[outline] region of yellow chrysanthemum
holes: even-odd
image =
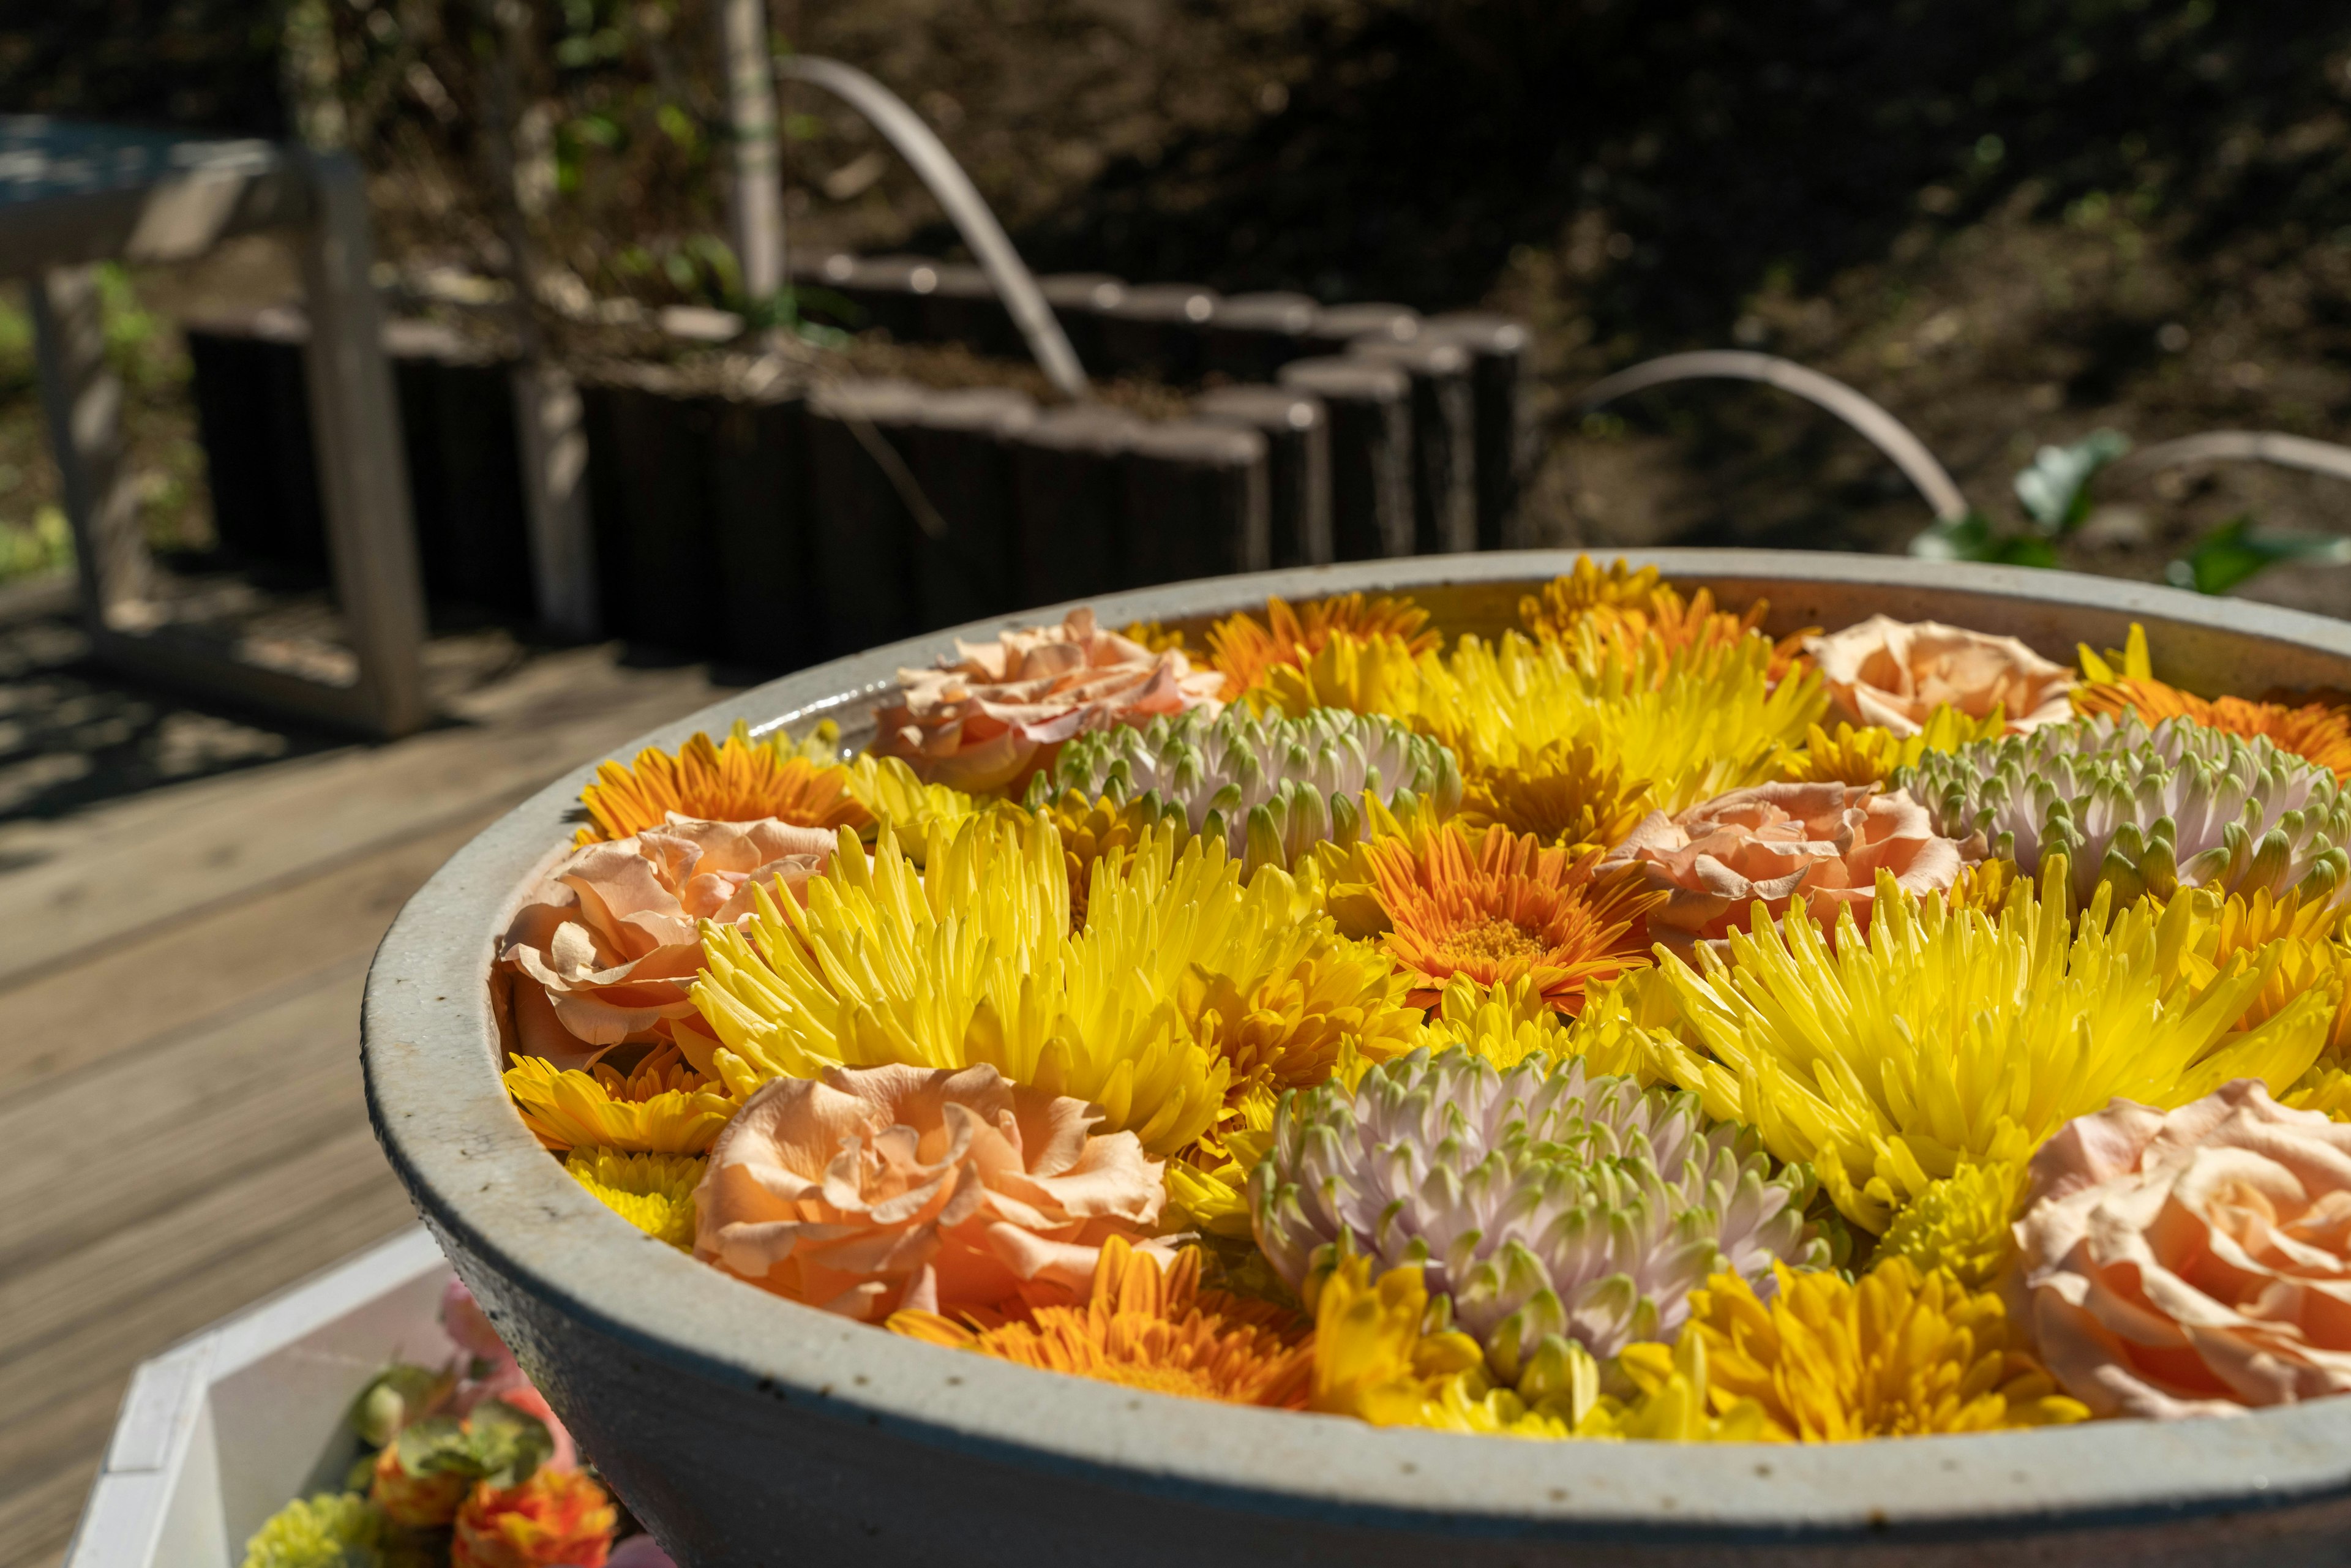
[[[862,836],[870,843],[886,830],[895,840],[902,853],[914,858],[918,865],[934,827],[950,831],[982,809],[981,801],[945,784],[925,784],[902,759],[863,754],[849,766],[846,788],[872,821]]]
[[[1165,1177],[1170,1207],[1163,1218],[1163,1229],[1170,1234],[1193,1229],[1227,1241],[1250,1242],[1252,1222],[1247,1194],[1249,1176],[1271,1146],[1280,1094],[1269,1084],[1261,1082],[1244,1091],[1224,1122],[1202,1136],[1182,1157],[1168,1162]]]
[[[1459,816],[1467,825],[1479,828],[1500,826],[1577,854],[1611,849],[1623,841],[1648,810],[1649,781],[1629,776],[1614,751],[1590,741],[1561,740],[1522,756],[1515,764],[1484,767],[1466,778]]]
[[[2338,779],[2351,783],[2351,707],[2334,700],[2292,704],[2250,700],[2230,695],[2208,700],[2153,678],[2144,628],[2133,622],[2127,650],[2102,658],[2084,644],[2079,650],[2084,679],[2071,692],[2075,711],[2086,715],[2116,715],[2132,710],[2151,727],[2168,717],[2184,716],[2206,727],[2245,737],[2260,737],[2334,773]]]
[[[1743,615],[1718,610],[1710,590],[1703,589],[1687,597],[1660,578],[1655,566],[1632,571],[1621,558],[1604,572],[1588,556],[1582,556],[1572,571],[1520,601],[1520,624],[1539,640],[1578,641],[1589,633],[1621,658],[1636,657],[1641,644],[1653,637],[1669,652],[1733,644],[1750,637],[1762,638],[1761,625],[1770,611],[1768,601],[1757,601]],[[1797,662],[1802,640],[1819,630],[1811,627],[1772,643],[1771,677],[1777,681]]]
[[[2089,1412],[2079,1403],[2058,1394],[2045,1369],[2011,1343],[2005,1312],[1997,1294],[1970,1291],[1946,1272],[1921,1273],[1906,1259],[1894,1257],[1855,1283],[1829,1271],[1799,1274],[1775,1264],[1779,1290],[1767,1306],[1740,1275],[1719,1274],[1691,1296],[1691,1316],[1683,1334],[1706,1343],[1708,1403],[1721,1411],[1750,1399],[1764,1409],[1770,1436],[1810,1442],[2033,1427],[2083,1421]]]
[[[503,1078],[527,1126],[549,1149],[605,1148],[664,1155],[695,1155],[706,1151],[737,1108],[734,1100],[716,1084],[683,1062],[674,1047],[662,1047],[625,1076],[601,1063],[589,1071],[559,1070],[541,1057],[517,1057]]]
[[[1465,636],[1448,658],[1420,661],[1416,688],[1405,701],[1408,720],[1454,750],[1468,780],[1493,768],[1524,768],[1559,742],[1606,745],[1626,776],[1651,781],[1646,805],[1672,811],[1737,788],[1778,779],[1792,748],[1824,713],[1827,698],[1817,673],[1807,671],[1773,683],[1771,647],[1760,638],[1674,653],[1649,638],[1629,660],[1602,653],[1588,637],[1579,648],[1560,640],[1536,643],[1512,632],[1493,643]]]
[[[1143,795],[1118,805],[1102,796],[1091,801],[1075,790],[1065,790],[1061,799],[1041,808],[1060,834],[1069,881],[1072,921],[1082,925],[1093,867],[1098,862],[1129,853],[1150,829],[1165,825],[1176,833],[1179,845],[1187,833],[1187,820],[1179,809],[1154,808],[1152,797]]]
[[[1656,968],[1635,970],[1608,984],[1592,988],[1583,1010],[1568,1025],[1555,1054],[1583,1058],[1590,1073],[1634,1077],[1646,1086],[1664,1080],[1660,1063],[1676,1044],[1672,1030],[1681,1012],[1673,990]]]
[[[1415,716],[1419,682],[1414,646],[1400,637],[1379,635],[1363,637],[1334,632],[1321,648],[1301,662],[1273,665],[1261,684],[1250,688],[1248,700],[1259,711],[1273,709],[1294,718],[1323,707],[1384,716],[1410,725]]]
[[[2011,1226],[2020,1214],[2025,1186],[2025,1167],[2021,1165],[1969,1165],[1935,1183],[1895,1216],[1882,1241],[1879,1256],[1905,1258],[1924,1273],[1941,1269],[1970,1290],[1989,1288],[2015,1252]]]
[[[1084,927],[1070,932],[1068,877],[1059,831],[1045,819],[1010,811],[970,819],[951,840],[935,829],[922,873],[887,843],[872,859],[844,851],[831,873],[809,883],[805,908],[759,894],[747,928],[705,929],[706,968],[693,995],[723,1041],[716,1061],[726,1082],[743,1093],[774,1075],[809,1076],[832,1062],[949,1067],[987,1061],[1014,1080],[1102,1104],[1107,1131],[1134,1130],[1155,1154],[1176,1154],[1216,1123],[1233,1082],[1308,1081],[1325,1069],[1342,1035],[1400,1040],[1409,1032],[1385,967],[1339,939],[1328,917],[1299,918],[1291,879],[1262,873],[1245,887],[1222,842],[1153,827],[1130,852],[1096,865]]]
[[[2325,1063],[2314,1067],[2279,1103],[2293,1109],[2316,1111],[2337,1122],[2351,1122],[2351,1071],[2338,1065]]]
[[[1569,1030],[1531,975],[1489,988],[1458,975],[1444,987],[1437,1012],[1414,1039],[1413,1047],[1436,1052],[1458,1045],[1505,1072],[1534,1054],[1559,1058],[1572,1053],[1567,1045]],[[1594,1064],[1593,1071],[1614,1071]]]
[[[2061,858],[2053,855],[2042,899],[2020,884],[1996,920],[1909,894],[1882,873],[1866,938],[1843,916],[1834,950],[1802,910],[1730,936],[1731,963],[1700,948],[1698,971],[1667,955],[1660,960],[1696,1048],[1677,1044],[1661,1052],[1661,1070],[1702,1095],[1709,1115],[1752,1124],[1775,1155],[1810,1162],[1839,1209],[1861,1228],[1882,1233],[1895,1210],[1964,1165],[2020,1162],[2064,1123],[2120,1096],[2170,1109],[2237,1077],[2258,1077],[2281,1092],[2316,1060],[2336,998],[2314,991],[2241,1037],[2230,1032],[2269,977],[2265,965],[2240,954],[2201,988],[2172,985],[2176,956],[2189,946],[2197,914],[2184,898],[2159,911],[2147,900],[2109,920],[2105,888],[2074,932]]]
[[[1817,724],[1810,727],[1805,747],[1784,763],[1784,778],[1794,782],[1838,781],[1852,785],[1885,784],[1898,768],[1914,765],[1928,751],[1954,751],[1970,743],[1998,738],[2007,731],[2004,711],[1998,704],[1981,720],[1974,719],[1948,704],[1937,707],[1917,735],[1900,738],[1881,727],[1855,727],[1840,720],[1833,737]]]
[[[645,748],[628,765],[612,759],[599,766],[598,781],[582,789],[581,801],[592,820],[574,836],[577,845],[623,839],[666,821],[671,813],[700,821],[741,821],[772,817],[796,825],[828,829],[866,826],[872,818],[849,789],[850,770],[845,766],[813,760],[784,739],[755,740],[739,719],[721,744],[698,731],[674,755],[655,747]]]
[[[1083,1305],[1038,1308],[1029,1318],[967,1325],[930,1312],[901,1311],[886,1325],[904,1336],[1029,1366],[1178,1396],[1285,1409],[1303,1408],[1313,1363],[1309,1325],[1283,1307],[1200,1288],[1203,1256],[1197,1248],[1183,1249],[1164,1270],[1157,1260],[1114,1236],[1102,1246]]]
[[[1214,624],[1207,635],[1208,664],[1227,676],[1226,700],[1241,700],[1264,685],[1278,665],[1305,666],[1338,635],[1360,640],[1390,639],[1401,645],[1409,657],[1439,646],[1443,634],[1426,628],[1430,613],[1406,597],[1369,599],[1359,592],[1291,606],[1278,598],[1268,600],[1265,622],[1243,612]]]
[[[1420,1268],[1401,1267],[1371,1280],[1369,1259],[1347,1251],[1331,1272],[1310,1284],[1316,1322],[1311,1408],[1388,1427],[1413,1427],[1465,1434],[1556,1440],[1569,1437],[1697,1441],[1752,1441],[1766,1437],[1763,1410],[1752,1402],[1734,1403],[1720,1414],[1708,1409],[1706,1346],[1693,1338],[1669,1353],[1663,1345],[1635,1345],[1621,1361],[1640,1396],[1629,1403],[1602,1393],[1602,1370],[1581,1343],[1557,1335],[1546,1338],[1514,1386],[1497,1386],[1474,1340],[1448,1327],[1445,1302],[1431,1302]]]
[[[2022,877],[2014,862],[2004,859],[1992,859],[1963,864],[1952,887],[1942,897],[1948,910],[1975,909],[1989,917],[1997,917]]]
[[[2335,938],[2344,910],[2323,900],[2304,903],[2296,893],[2277,900],[2262,888],[2249,900],[2234,894],[2222,900],[2210,891],[2192,890],[2180,895],[2192,910],[2188,936],[2174,958],[2176,977],[2193,993],[2199,993],[2239,955],[2262,961],[2268,976],[2237,1022],[2238,1029],[2252,1029],[2279,1014],[2307,992],[2323,991],[2336,998],[2325,1029],[2321,1061],[2351,1061],[2351,954]]]
[[[1383,1427],[1410,1426],[1492,1435],[1552,1437],[1571,1436],[1572,1428],[1558,1416],[1531,1411],[1511,1391],[1493,1389],[1483,1375],[1484,1354],[1473,1338],[1444,1325],[1441,1311],[1433,1312],[1419,1267],[1392,1269],[1373,1282],[1369,1258],[1350,1253],[1328,1275],[1310,1283],[1315,1324],[1310,1409],[1352,1416]]]
[[[565,1170],[598,1200],[649,1236],[683,1249],[691,1249],[695,1237],[695,1195],[707,1160],[700,1156],[631,1153],[607,1148],[574,1148],[565,1161]]]
[[[1326,918],[1275,928],[1254,953],[1226,955],[1227,970],[1214,971],[1196,963],[1178,982],[1177,1007],[1196,1039],[1231,1066],[1233,1099],[1261,1084],[1279,1090],[1317,1085],[1329,1078],[1345,1040],[1369,1062],[1385,1061],[1411,1050],[1425,1014],[1405,1001],[1405,979],[1376,945],[1341,937]]]
[[[1180,628],[1169,628],[1156,622],[1129,623],[1119,634],[1152,653],[1186,650],[1186,633]]]
[[[1374,885],[1392,928],[1382,940],[1410,984],[1414,1005],[1430,1009],[1457,976],[1485,988],[1531,977],[1549,1006],[1565,1013],[1580,1011],[1587,987],[1648,964],[1643,914],[1658,900],[1635,869],[1596,876],[1596,855],[1578,859],[1499,828],[1468,834],[1456,821],[1433,829],[1419,846],[1400,839],[1376,839],[1367,847]]]

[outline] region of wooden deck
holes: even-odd
[[[141,789],[57,819],[0,822],[0,1568],[60,1562],[134,1364],[214,1321],[411,1222],[413,1215],[368,1130],[356,1050],[361,983],[372,947],[407,895],[477,829],[558,772],[722,695],[701,668],[629,669],[604,649],[547,654],[452,705],[461,721],[388,746],[329,747],[200,780]]]

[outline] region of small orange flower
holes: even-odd
[[[1157,1260],[1114,1237],[1103,1246],[1083,1305],[1039,1308],[1029,1318],[1001,1321],[974,1313],[970,1327],[933,1312],[905,1310],[892,1316],[887,1326],[900,1334],[1025,1365],[1178,1396],[1287,1409],[1303,1409],[1312,1370],[1311,1325],[1279,1305],[1199,1289],[1201,1249],[1187,1247],[1164,1270]]]
[[[1367,848],[1376,897],[1394,926],[1383,941],[1411,983],[1408,1001],[1424,1009],[1437,1007],[1447,982],[1458,975],[1487,988],[1527,977],[1552,1009],[1571,1014],[1580,1011],[1587,988],[1648,964],[1646,914],[1661,897],[1643,888],[1637,870],[1596,876],[1598,852],[1580,857],[1498,827],[1473,837],[1454,821],[1425,835],[1417,845],[1400,837],[1377,840]]]
[[[581,800],[592,821],[574,837],[577,845],[625,839],[667,821],[671,813],[700,821],[737,822],[773,818],[791,825],[832,830],[844,826],[864,829],[872,817],[847,791],[848,769],[841,766],[822,766],[752,738],[739,720],[722,744],[697,731],[674,756],[653,747],[641,751],[631,765],[610,759],[598,768],[598,782],[583,789]]]
[[[453,1568],[604,1568],[618,1513],[600,1484],[578,1470],[542,1467],[521,1485],[501,1490],[479,1483],[457,1514],[449,1554]]]
[[[1302,666],[1339,632],[1359,637],[1392,636],[1403,641],[1413,656],[1439,646],[1443,633],[1425,629],[1430,613],[1408,598],[1367,599],[1359,592],[1293,607],[1278,598],[1269,600],[1265,624],[1243,612],[1214,625],[1207,635],[1210,665],[1227,677],[1226,697],[1231,701],[1261,684],[1273,667],[1286,664]]]
[[[2351,783],[2351,708],[2321,700],[2294,706],[2227,696],[2209,700],[2147,676],[2126,676],[2109,682],[2085,683],[2072,693],[2074,709],[2084,715],[2116,715],[2133,710],[2151,727],[2168,717],[2184,716],[2208,727],[2240,736],[2265,737],[2274,745],[2333,771],[2338,779]]]

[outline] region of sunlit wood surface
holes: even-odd
[[[200,780],[146,789],[57,818],[0,824],[0,1568],[60,1563],[133,1367],[141,1359],[412,1221],[412,1211],[367,1128],[357,1052],[360,993],[369,955],[404,899],[471,833],[555,774],[720,695],[700,668],[628,669],[606,649],[544,655],[456,702],[459,721],[389,746],[332,747]]]

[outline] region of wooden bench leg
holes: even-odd
[[[381,735],[397,737],[418,729],[428,718],[421,655],[426,625],[398,410],[390,366],[382,349],[381,311],[371,273],[373,253],[361,173],[345,154],[327,153],[309,158],[314,220],[302,240],[303,274],[311,327],[305,361],[334,581],[340,610],[360,665],[361,691]]]
[[[97,269],[82,266],[53,269],[29,281],[28,291],[35,328],[40,389],[74,543],[83,612],[95,633],[116,622],[119,611],[145,600],[152,566],[140,531],[136,494],[122,449],[120,419],[123,388],[106,362]]]
[[[513,369],[512,382],[526,486],[527,514],[538,618],[548,629],[562,636],[588,642],[601,634],[601,615],[589,485],[589,454],[582,397],[573,376],[554,363],[525,361]]]

